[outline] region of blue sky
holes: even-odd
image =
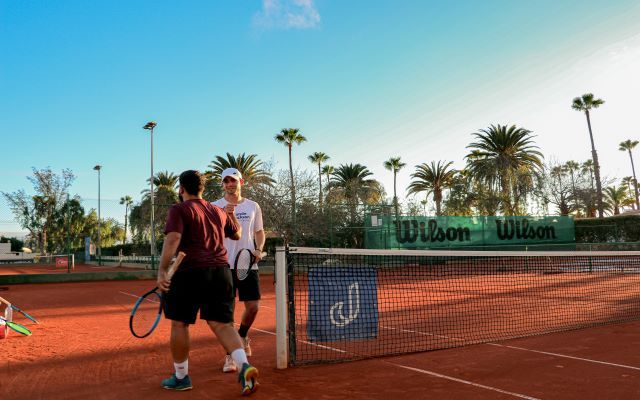
[[[149,136],[141,127],[150,119],[159,122],[154,135],[155,170],[205,169],[216,154],[248,152],[287,168],[287,150],[272,139],[281,128],[298,127],[309,141],[294,150],[294,167],[313,169],[305,157],[316,150],[329,154],[333,165],[357,161],[367,166],[392,194],[392,175],[381,166],[390,156],[401,156],[407,165],[398,178],[399,193],[408,185],[414,164],[448,159],[460,168],[472,133],[493,123],[513,123],[532,130],[547,158],[586,160],[590,154],[584,117],[570,109],[571,98],[590,91],[607,101],[593,116],[595,138],[604,174],[615,178],[630,175],[628,159],[616,149],[620,140],[640,138],[634,115],[640,84],[640,4],[636,1],[379,1],[295,0],[171,1],[0,1],[0,138],[3,150],[0,160],[0,191],[28,190],[31,167],[71,168],[78,177],[71,191],[91,200],[97,198],[95,164],[102,164],[102,198],[114,200],[128,194],[137,199],[149,174]],[[0,208],[0,231],[6,230],[10,215]]]

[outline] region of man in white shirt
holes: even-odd
[[[258,313],[260,294],[259,276],[257,263],[261,260],[265,241],[261,208],[257,203],[241,196],[241,190],[244,181],[240,172],[234,168],[227,168],[221,174],[224,197],[212,203],[224,209],[235,209],[236,217],[242,227],[242,235],[240,240],[229,240],[225,238],[224,244],[228,254],[229,264],[233,270],[235,266],[235,261],[238,254],[242,249],[252,250],[256,260],[245,280],[238,280],[234,270],[234,291],[238,293],[239,300],[243,302],[245,307],[238,332],[243,342],[245,351],[248,356],[252,356],[248,332]],[[227,355],[223,368],[223,372],[234,372],[238,370],[231,356]]]

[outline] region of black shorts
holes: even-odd
[[[233,278],[234,285],[234,296],[237,292],[240,301],[255,301],[261,299],[260,291],[259,270],[249,270],[247,277],[243,280],[238,280],[234,272],[234,280]]]
[[[177,271],[171,281],[170,289],[165,295],[164,311],[166,318],[191,324],[195,324],[198,311],[200,311],[200,319],[224,323],[233,322],[234,306],[234,294],[231,270],[227,266],[221,267],[192,268]]]

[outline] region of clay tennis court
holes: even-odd
[[[390,399],[394,398],[439,399],[627,399],[640,397],[640,321],[472,346],[346,363],[297,367],[281,370],[275,368],[275,316],[273,276],[265,274],[262,278],[263,297],[262,306],[252,332],[253,362],[261,371],[261,388],[252,398],[276,399]],[[192,391],[177,393],[160,388],[160,381],[172,373],[172,363],[168,346],[169,325],[165,320],[149,338],[141,339],[132,338],[128,328],[128,316],[136,297],[154,286],[153,280],[8,285],[0,294],[40,320],[39,326],[31,324],[16,313],[14,321],[27,325],[34,332],[31,337],[23,337],[13,333],[5,340],[0,340],[0,398],[50,399],[219,399],[240,397],[235,374],[220,373],[224,352],[203,322],[193,326],[190,371],[194,386]],[[237,317],[243,308],[238,306]]]
[[[104,265],[100,266],[92,264],[75,263],[74,268],[70,269],[65,266],[64,267],[53,265],[36,265],[29,263],[14,263],[12,264],[2,264],[0,267],[0,275],[23,275],[46,274],[57,274],[78,273],[89,272],[93,273],[98,272],[112,272],[137,270],[133,268],[120,267],[116,265]],[[143,269],[141,266],[139,270]]]

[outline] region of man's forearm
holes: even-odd
[[[238,240],[241,238],[242,234],[242,227],[238,220],[237,219],[234,213],[228,214],[231,221],[237,228],[235,235],[230,237],[233,240]]]
[[[175,236],[170,233],[165,237],[161,254],[159,268],[159,272],[161,271],[166,273],[169,267],[171,260],[175,254],[178,248],[180,241],[180,237]]]
[[[255,240],[256,248],[262,251],[264,251],[264,247],[266,240],[266,236],[264,230],[260,230],[260,231],[255,232]]]

